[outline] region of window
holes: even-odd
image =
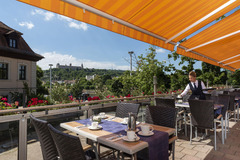
[[[11,39],[10,37],[9,42],[9,47],[13,48],[17,48],[17,43],[16,39]]]
[[[6,63],[0,63],[0,79],[8,79],[8,64]]]
[[[24,65],[20,65],[19,68],[19,80],[26,80],[26,66]]]

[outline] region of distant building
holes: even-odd
[[[83,64],[80,65],[82,66],[72,66],[71,62],[69,66],[67,65],[61,65],[58,63],[57,62],[56,68],[69,69],[75,70],[79,70],[83,69]]]
[[[86,80],[91,81],[89,80],[94,80],[94,79],[96,75],[96,74],[92,75],[86,75]]]
[[[22,37],[22,33],[11,28],[0,21],[0,96],[5,96],[9,95],[9,92],[13,92],[15,91],[22,92],[23,90],[23,82],[27,82],[29,87],[32,88],[36,88],[36,62],[40,60],[45,57],[35,53],[28,45]]]

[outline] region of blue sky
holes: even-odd
[[[128,51],[134,51],[137,56],[146,53],[146,49],[150,47],[149,44],[126,37],[106,30],[65,17],[19,2],[15,0],[2,0],[0,3],[0,21],[13,28],[23,33],[23,38],[35,52],[44,56],[46,58],[36,63],[43,69],[48,69],[50,63],[56,66],[56,63],[67,64],[71,63],[80,66],[83,62],[84,67],[93,68],[120,69],[127,70],[130,68],[128,62],[124,59],[129,59]],[[157,57],[159,61],[168,60],[167,55],[171,52],[161,48],[157,48]],[[201,63],[199,62],[195,65],[195,69],[201,67]],[[179,69],[178,62],[170,61]]]

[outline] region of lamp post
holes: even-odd
[[[132,54],[134,54],[134,52],[133,51],[129,51],[128,53],[130,56],[130,77],[132,74]]]
[[[50,99],[51,101],[51,96],[52,82],[52,71],[51,73],[53,64],[49,64],[50,68]]]

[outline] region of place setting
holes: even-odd
[[[102,119],[107,119],[108,117],[105,112],[100,112],[98,116],[99,117]]]
[[[138,137],[135,131],[129,130],[128,132],[127,130],[127,135],[122,137],[123,140],[127,142],[136,142],[140,140],[140,137]]]
[[[141,131],[138,132],[138,135],[143,136],[150,136],[154,135],[153,129],[154,131],[153,127],[147,124],[143,124],[140,126],[141,130]]]
[[[92,122],[90,126],[89,125],[88,129],[93,130],[98,130],[102,129],[102,128],[101,124],[100,126],[98,122]]]

